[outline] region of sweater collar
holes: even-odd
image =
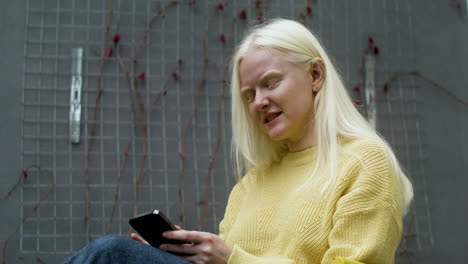
[[[287,151],[284,155],[281,161],[282,166],[295,167],[300,166],[306,164],[310,164],[312,163],[317,151],[317,145],[316,145],[300,151],[295,152],[291,152]]]

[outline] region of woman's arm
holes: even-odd
[[[333,219],[333,228],[328,237],[329,247],[324,256],[321,264],[330,264],[335,257],[341,257],[369,264],[392,264],[396,250],[400,241],[402,230],[401,189],[396,175],[391,172],[384,150],[376,145],[360,148],[358,155],[360,159],[356,163],[350,174],[345,176],[340,185],[344,192],[337,203]]]
[[[191,244],[179,245],[162,245],[161,249],[175,253],[193,263],[207,263],[252,264],[294,264],[293,260],[286,258],[277,258],[273,257],[269,258],[258,257],[249,253],[235,245],[231,248],[225,241],[231,227],[235,220],[244,200],[246,190],[244,184],[246,184],[247,176],[245,176],[242,181],[235,186],[230,194],[224,217],[220,224],[219,236],[210,233],[193,231],[175,231],[165,233],[169,238],[191,242]]]
[[[184,241],[189,242],[185,244],[161,244],[160,249],[173,253],[184,259],[193,263],[202,264],[227,264],[233,250],[218,236],[210,233],[194,231],[179,230],[177,231],[168,231],[163,233],[163,236],[168,239]]]
[[[273,258],[259,257],[248,253],[239,247],[235,246],[232,250],[220,237],[210,233],[193,231],[169,231],[164,233],[164,236],[169,239],[181,240],[191,242],[190,244],[165,244],[161,245],[161,249],[175,254],[193,263],[200,264],[227,264],[225,263],[236,264],[294,264],[293,259],[283,258]]]

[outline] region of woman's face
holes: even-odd
[[[276,141],[285,141],[288,145],[290,151],[298,151],[314,145],[314,128],[313,124],[314,114],[313,108],[314,96],[314,74],[300,66],[287,60],[282,56],[266,48],[252,46],[247,52],[240,63],[239,70],[241,85],[241,93],[246,103],[250,116],[270,138]]]

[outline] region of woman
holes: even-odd
[[[407,211],[413,195],[411,184],[402,171],[390,147],[362,117],[352,103],[335,68],[314,35],[296,21],[277,19],[253,29],[238,47],[234,56],[231,88],[232,106],[233,149],[238,175],[246,174],[234,188],[230,195],[224,218],[220,224],[219,236],[203,232],[179,230],[165,233],[166,238],[192,242],[188,244],[163,244],[160,250],[122,238],[106,237],[93,242],[75,256],[76,260],[92,247],[93,258],[103,260],[114,254],[117,260],[129,255],[135,263],[228,263],[233,264],[262,263],[348,263],[393,264],[395,251],[401,238],[402,220]],[[132,234],[134,240],[144,242],[141,238]]]

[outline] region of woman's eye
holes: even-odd
[[[279,85],[280,81],[279,79],[273,79],[267,82],[267,87],[270,89],[276,88]]]
[[[254,93],[252,92],[247,92],[243,94],[245,95],[244,96],[247,101],[248,102],[252,102],[254,98]]]

